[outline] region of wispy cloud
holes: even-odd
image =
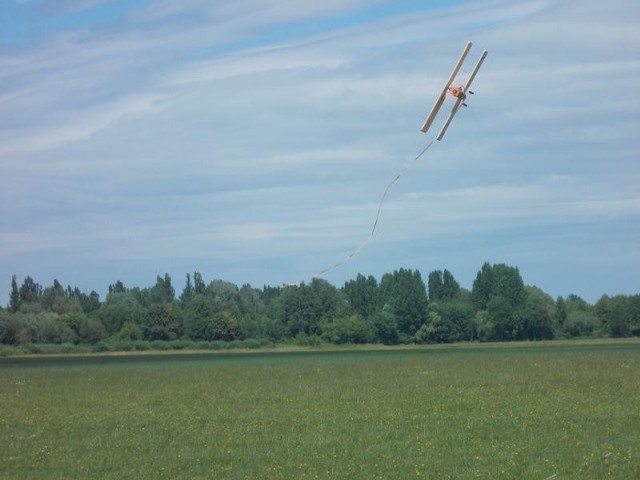
[[[66,269],[73,254],[98,252],[114,275],[139,261],[150,278],[170,264],[177,275],[205,264],[222,277],[255,270],[257,277],[241,279],[261,285],[304,276],[343,256],[368,236],[384,187],[430,140],[417,131],[465,41],[475,40],[474,57],[483,47],[491,51],[466,108],[456,119],[447,136],[406,172],[385,200],[376,238],[354,263],[330,274],[337,283],[360,270],[370,274],[401,266],[430,269],[429,247],[456,242],[456,253],[439,250],[439,268],[464,264],[459,276],[468,278],[488,256],[521,263],[540,261],[520,234],[534,236],[541,249],[567,252],[577,230],[586,253],[603,246],[601,228],[625,225],[628,234],[609,239],[620,253],[638,231],[637,163],[640,96],[632,87],[640,80],[638,9],[634,2],[623,0],[615,7],[591,0],[577,4],[552,0],[459,2],[445,7],[400,6],[395,2],[344,1],[306,2],[168,0],[145,2],[62,1],[41,4],[42,15],[69,20],[66,28],[59,21],[28,44],[0,50],[0,175],[11,179],[0,194],[2,263],[17,273],[38,274],[37,260],[53,252],[47,272]],[[106,23],[83,23],[83,15],[114,7]],[[541,287],[561,291],[556,279]]]

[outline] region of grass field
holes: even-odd
[[[430,347],[415,349],[117,356],[8,358],[0,359],[0,477],[6,479],[132,478],[139,479],[181,478],[192,479],[380,479],[443,478],[566,479],[640,478],[640,340],[624,341]]]

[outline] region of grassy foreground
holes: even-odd
[[[640,478],[640,341],[613,342],[504,346],[493,345],[387,350],[29,358],[0,358],[0,477],[8,479],[130,478],[241,479],[379,479],[442,478],[567,479]]]

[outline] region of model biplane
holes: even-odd
[[[453,118],[462,106],[466,107],[467,94],[474,94],[469,89],[483,62],[487,55],[487,50],[483,51],[479,59],[465,83],[459,86],[452,86],[452,85],[468,54],[472,46],[472,42],[468,42],[464,48],[454,68],[441,93],[424,123],[421,129],[422,132],[426,133],[432,124],[441,108],[448,93],[456,99],[454,106],[437,136],[437,140],[441,140],[449,126]]]

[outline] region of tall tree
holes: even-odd
[[[237,318],[240,314],[240,304],[239,289],[236,284],[231,282],[217,279],[219,280],[214,280],[206,287],[205,294],[213,297],[217,300],[221,307],[221,309],[233,313]]]
[[[562,333],[567,336],[571,337],[592,336],[600,330],[602,325],[600,320],[593,307],[584,300],[575,294],[571,294],[565,299],[566,311],[566,320],[562,329]]]
[[[485,262],[478,273],[473,283],[472,290],[472,299],[478,311],[479,310],[486,310],[489,301],[494,293],[494,282],[493,267],[487,262]]]
[[[41,297],[40,302],[44,309],[58,313],[63,313],[66,309],[65,307],[66,293],[64,288],[57,279],[54,279],[53,285],[44,289]]]
[[[261,296],[261,291],[252,287],[248,284],[244,284],[240,289],[238,293],[238,297],[241,309],[242,316],[255,320],[258,316],[263,314],[265,310],[265,306]]]
[[[493,325],[493,336],[490,340],[503,341],[511,341],[517,339],[519,334],[520,319],[516,317],[517,313],[512,307],[508,300],[504,296],[496,295],[491,297],[490,301],[488,302],[486,310]]]
[[[555,323],[560,331],[563,329],[568,316],[567,310],[567,306],[563,297],[559,296],[556,300],[555,305]]]
[[[213,317],[222,309],[215,298],[202,294],[196,294],[189,303],[184,306],[185,315],[184,319],[186,335],[193,340],[203,340],[210,341],[214,339],[214,336],[211,324]]]
[[[399,335],[396,318],[394,314],[388,310],[382,310],[373,315],[373,322],[377,339],[384,344],[389,345],[399,344]]]
[[[128,290],[123,283],[119,280],[117,280],[115,284],[110,284],[108,288],[108,293],[124,293],[128,291]]]
[[[557,317],[554,299],[536,287],[526,287],[526,299],[523,311],[523,339],[534,340],[552,339],[554,336],[554,324]]]
[[[438,334],[433,341],[442,342],[455,342],[469,340],[473,340],[476,336],[475,319],[474,321],[475,312],[468,293],[464,294],[460,291],[455,299],[430,302],[428,308],[428,313],[432,312],[437,313],[437,317],[430,318],[438,318]]]
[[[339,291],[335,287],[325,280],[318,278],[313,278],[309,285],[304,289],[306,294],[305,296],[309,306],[309,316],[310,328],[314,334],[320,332],[320,323],[331,320],[337,316],[344,316],[346,313]]]
[[[595,303],[595,310],[603,326],[604,331],[609,335],[613,337],[624,337],[632,335],[640,316],[637,303],[633,296],[622,295],[618,295],[611,297],[604,295]]]
[[[156,283],[149,291],[149,302],[153,304],[162,303],[172,303],[175,299],[175,290],[172,285],[171,278],[168,273],[165,273],[164,277],[157,276]]]
[[[372,276],[366,277],[359,272],[355,280],[351,280],[346,282],[342,290],[354,312],[365,319],[372,318],[375,313],[380,309],[378,286],[377,280]]]
[[[202,276],[199,272],[194,272],[193,278],[194,282],[194,293],[197,294],[204,294],[206,289],[206,286]]]
[[[195,293],[194,288],[191,281],[191,277],[188,272],[186,275],[186,282],[182,292],[180,296],[180,300],[183,304],[189,302],[193,297]]]
[[[525,287],[517,267],[511,267],[504,264],[491,265],[485,262],[474,281],[472,291],[472,298],[477,309],[488,311],[490,323],[493,327],[494,340],[512,340],[520,338],[522,334],[522,309],[525,303],[526,297]]]
[[[20,306],[21,301],[16,279],[16,275],[13,275],[11,282],[11,289],[9,301],[9,311],[12,313],[16,313]]]
[[[183,323],[180,311],[175,304],[164,302],[166,303],[157,303],[150,306],[142,322],[142,332],[146,340],[174,340],[180,338],[183,332]]]
[[[429,301],[433,301],[441,299],[443,296],[443,275],[441,270],[436,270],[431,272],[428,276],[428,297]]]
[[[493,266],[493,284],[492,294],[504,297],[514,309],[518,308],[523,306],[526,299],[526,293],[523,281],[518,268],[505,265],[506,264],[498,264]]]
[[[20,304],[27,303],[32,303],[39,302],[43,290],[41,286],[37,283],[28,275],[24,280],[20,288],[19,287]]]
[[[407,336],[413,336],[420,327],[426,321],[428,301],[426,287],[418,270],[401,269],[395,271],[391,274],[388,273],[383,276],[380,283],[380,292],[385,305],[392,310],[396,318],[399,332]]]
[[[443,298],[449,299],[453,299],[459,294],[460,290],[460,286],[451,273],[446,269],[445,269],[442,276],[443,284],[443,293],[442,291]]]
[[[437,270],[430,273],[428,277],[428,293],[429,301],[440,300],[451,300],[460,292],[460,286],[451,273],[446,269],[443,271]]]
[[[319,335],[321,331],[321,324],[329,321],[335,317],[346,313],[346,309],[341,311],[341,298],[337,289],[325,280],[314,278],[309,285],[303,283],[298,286],[293,286],[282,289],[278,299],[271,302],[270,310],[285,329],[287,336],[292,337],[299,335]]]
[[[200,341],[218,341],[216,340],[228,341],[242,338],[242,332],[237,318],[233,313],[223,309],[217,299],[213,295],[195,294],[191,302],[186,305],[185,322],[185,328],[187,336],[193,340]]]
[[[106,300],[101,306],[97,313],[109,335],[117,333],[127,321],[135,324],[140,325],[145,316],[146,311],[140,304],[132,292],[113,292],[108,294]]]

